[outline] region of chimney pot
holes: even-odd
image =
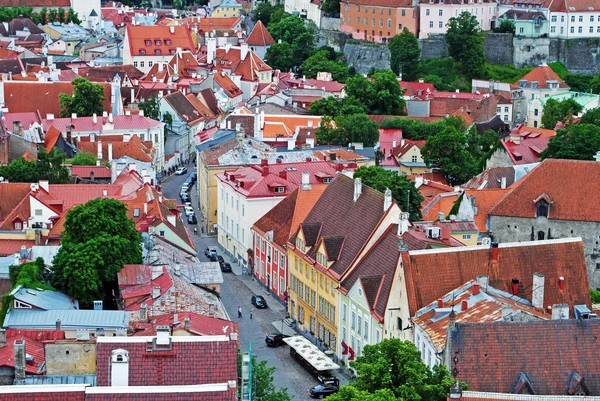
[[[494,242],[492,242],[491,245],[491,256],[492,262],[498,262],[498,243]]]
[[[356,178],[355,180],[354,178],[354,193],[353,200],[356,202],[360,196],[362,192],[362,182],[360,178]]]
[[[544,287],[545,277],[542,273],[535,272],[533,276],[532,300],[532,305],[536,308],[543,309],[544,299]]]
[[[511,283],[511,291],[512,295],[518,295],[519,287],[519,285],[520,283],[518,278],[512,278]]]
[[[140,321],[143,322],[147,322],[148,320],[147,307],[147,303],[146,305],[145,303],[141,305],[140,310]]]
[[[443,299],[441,299],[441,298],[437,300],[437,308],[443,308],[444,304]]]
[[[478,295],[480,292],[480,284],[478,283],[473,283],[472,288],[472,295]]]
[[[55,325],[56,331],[61,331],[61,320],[59,319],[57,319]]]
[[[564,290],[565,281],[565,278],[561,276],[562,277],[559,277],[558,285],[561,292],[562,291]]]
[[[190,318],[188,317],[187,316],[184,320],[184,329],[188,331],[190,330]]]
[[[263,176],[267,176],[269,173],[269,167],[270,166],[267,165],[263,166],[262,174]]]
[[[26,353],[25,340],[16,340],[14,343],[14,368],[15,380],[24,380],[26,375]]]
[[[461,303],[461,309],[462,311],[466,311],[468,308],[468,302],[467,300],[463,300]]]

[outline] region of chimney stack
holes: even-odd
[[[511,305],[502,305],[502,320],[505,321],[510,321],[512,316],[511,316],[513,312],[513,309]]]
[[[402,212],[400,215],[400,221],[398,227],[398,236],[400,236],[406,232],[408,231],[409,225],[409,213],[407,212]]]
[[[504,189],[506,188],[507,184],[507,178],[505,177],[501,177],[501,188]]]
[[[473,296],[480,294],[480,284],[476,282],[472,284],[472,295],[475,295]]]
[[[565,282],[565,280],[563,276],[559,277],[558,284],[559,290],[562,291],[564,290]]]
[[[287,171],[285,170],[281,170],[279,173],[279,177],[283,179],[287,180]],[[279,159],[278,160],[279,162]]]
[[[498,243],[494,242],[492,242],[491,245],[491,258],[492,262],[498,262]]]
[[[463,300],[461,303],[461,311],[466,311],[468,308],[468,302],[467,300]]]
[[[24,380],[26,375],[26,353],[25,340],[16,340],[14,343],[14,368],[15,380]]]
[[[59,319],[57,319],[55,325],[56,331],[61,331],[61,320]]]
[[[511,283],[511,294],[514,295],[518,295],[519,287],[519,285],[520,283],[518,278],[512,278]]]
[[[187,331],[191,330],[190,329],[190,318],[188,317],[187,316],[184,320],[184,329]]]
[[[4,329],[0,329],[0,347],[6,347],[7,343],[6,338],[6,330]]]
[[[103,153],[102,150],[102,141],[100,140],[98,141],[97,150],[97,158],[98,160],[102,160]]]
[[[266,165],[262,167],[262,174],[263,176],[267,176],[269,173],[269,167],[270,166]]]
[[[442,225],[441,229],[440,227],[441,240],[444,241],[449,241],[451,237],[451,232],[449,227],[445,225]]]
[[[437,308],[443,308],[444,304],[442,297],[441,299],[440,297],[437,301]]]
[[[532,305],[536,308],[543,309],[545,276],[541,273],[535,272],[533,276],[532,300]]]
[[[112,142],[109,142],[108,145],[108,162],[110,163],[112,161],[113,157],[113,147]]]
[[[383,208],[384,212],[388,210],[391,207],[392,203],[392,193],[390,189],[388,188],[386,188],[384,195],[384,204]]]
[[[147,307],[147,303],[146,305],[145,303],[141,305],[140,310],[140,321],[143,322],[147,322],[148,320]]]
[[[556,304],[552,306],[552,320],[569,319],[569,305],[567,304]]]
[[[309,190],[311,189],[310,180],[310,173],[308,172],[303,172],[302,175],[302,190]]]
[[[362,193],[362,181],[360,178],[356,178],[355,180],[354,178],[354,193],[353,198],[354,202],[356,202]]]
[[[111,372],[110,385],[113,386],[128,387],[129,367],[129,358],[128,351],[121,349],[117,349],[112,351],[111,360]]]
[[[265,157],[265,159],[261,159],[261,167],[268,166],[268,161]]]
[[[117,178],[117,167],[116,162],[112,162],[111,165],[111,184],[115,182]]]

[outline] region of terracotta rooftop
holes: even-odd
[[[534,308],[529,300],[523,299],[506,292],[497,290],[490,286],[479,287],[472,285],[477,281],[471,280],[464,285],[440,297],[441,303],[437,300],[418,311],[411,321],[425,330],[438,353],[444,350],[446,345],[446,335],[450,319],[450,312],[454,311],[456,323],[473,323],[500,322],[504,320],[502,310],[504,306],[510,306],[511,313],[507,320],[513,322],[551,319],[550,315]],[[467,308],[463,311],[463,302],[467,303]]]
[[[531,82],[537,82],[537,89],[549,89],[549,83],[558,83],[559,88],[563,88],[568,89],[569,87],[552,69],[552,68],[546,65],[542,65],[534,68],[534,69],[526,74],[514,84],[521,86],[520,83],[523,82],[526,84],[524,87],[531,88]]]
[[[273,242],[284,248],[288,240],[297,230],[299,225],[305,218],[328,185],[322,184],[316,184],[311,186],[311,190],[303,190],[298,188],[280,202],[256,222],[252,228],[262,234],[273,230]]]
[[[529,173],[510,188],[508,193],[488,214],[496,216],[510,216],[528,218],[536,218],[536,204],[532,201],[545,193],[550,199],[549,219],[558,220],[589,221],[600,222],[600,213],[597,202],[592,201],[600,191],[600,163],[593,161],[584,161],[553,159],[546,159]]]
[[[150,163],[154,161],[153,148],[149,147],[136,135],[132,135],[130,141],[124,141],[122,135],[119,141],[117,138],[105,139],[102,136],[98,137],[99,142],[82,141],[78,143],[79,151],[88,152],[96,155],[98,150],[98,145],[101,141],[102,155],[101,161],[110,162],[108,159],[108,148],[110,143],[112,146],[112,159],[119,159],[127,156],[138,161]]]
[[[264,47],[269,46],[274,44],[275,42],[271,35],[268,31],[264,25],[261,20],[258,20],[250,34],[245,41],[251,46],[259,46]]]
[[[493,253],[490,246],[473,246],[432,250],[412,251],[402,254],[405,277],[411,314],[478,275],[488,275],[490,285],[501,291],[510,291],[513,277],[519,280],[517,295],[530,300],[534,272],[545,274],[544,306],[565,303],[571,306],[583,304],[590,306],[591,302],[590,298],[585,258],[583,251],[583,244],[580,238],[570,238],[555,240],[538,241],[523,243],[499,243],[497,262],[493,258]],[[563,289],[559,288],[559,277],[564,277]]]
[[[239,328],[238,324],[228,320],[213,317],[191,312],[183,312],[175,314],[171,313],[162,315],[150,316],[148,322],[130,321],[130,327],[135,331],[132,336],[156,336],[157,326],[170,326],[172,331],[179,330],[186,330],[189,334],[198,336],[221,335],[228,335],[232,333],[239,333]],[[189,319],[189,331],[185,327],[185,319]]]
[[[272,71],[272,68],[256,55],[252,50],[248,49],[247,53],[243,61],[241,57],[242,54],[240,46],[233,46],[228,50],[219,47],[216,52],[216,56],[213,62],[215,71],[225,70],[226,72],[240,76],[242,81],[258,81],[258,73],[263,72]],[[200,61],[206,63],[206,55]]]
[[[467,190],[465,192],[469,201],[476,207],[476,213],[474,217],[474,221],[481,233],[488,233],[487,221],[490,211],[508,191],[508,189],[495,188],[497,189]]]
[[[166,96],[165,95],[163,99],[169,103],[169,104],[181,119],[183,121],[190,126],[195,124],[203,120],[203,116],[201,115],[200,111],[195,108],[186,97],[183,93],[176,91]]]
[[[594,396],[600,395],[600,378],[598,374],[597,363],[599,355],[597,340],[600,335],[600,319],[583,320],[579,319],[562,320],[564,319],[521,323],[502,322],[475,324],[459,324],[450,332],[451,344],[451,353],[460,355],[457,370],[459,380],[467,382],[470,390],[490,392],[574,396],[580,394]]]
[[[184,26],[146,26],[138,25],[134,26],[128,25],[126,35],[132,56],[140,56],[147,55],[149,56],[174,54],[177,48],[184,50],[191,51],[195,48],[191,37],[190,30]]]

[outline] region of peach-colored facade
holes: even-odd
[[[494,28],[497,12],[497,2],[489,0],[422,0],[419,9],[420,17],[419,38],[424,39],[428,38],[431,34],[445,34],[447,29],[446,25],[451,17],[457,17],[463,12],[468,12],[476,17],[483,31],[488,31]]]
[[[353,39],[364,40],[380,43],[387,43],[390,38],[402,32],[403,28],[408,28],[409,31],[416,35],[418,34],[418,8],[409,1],[401,0],[394,3],[389,0],[371,1],[366,4],[366,0],[347,0],[340,3],[340,9],[341,31],[352,34]]]

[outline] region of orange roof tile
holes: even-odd
[[[134,135],[129,141],[125,142],[123,141],[122,136],[120,141],[116,140],[109,140],[108,138],[100,137],[102,144],[102,161],[108,162],[108,144],[112,143],[112,153],[113,159],[120,159],[121,157],[128,156],[133,159],[145,162],[151,162],[154,160],[153,149],[148,147],[142,142],[140,138]],[[81,141],[79,144],[80,151],[97,154],[98,146],[98,142]]]
[[[234,98],[242,95],[242,90],[230,79],[228,75],[221,73],[222,74],[216,73],[218,74],[214,74],[214,79],[216,82],[225,92],[230,98]]]
[[[46,147],[46,151],[49,152],[52,150],[58,139],[61,135],[62,135],[60,131],[52,125],[48,130],[46,133],[44,140]]]
[[[474,206],[477,207],[477,212],[474,217],[475,223],[481,233],[488,233],[487,222],[487,218],[490,211],[508,191],[508,189],[496,188],[492,189],[488,189],[476,190],[472,189],[464,191],[469,198],[475,198],[474,202]]]
[[[271,35],[263,24],[261,20],[258,20],[252,31],[248,37],[246,41],[250,46],[260,46],[264,47],[269,46],[274,44],[275,42]]]
[[[194,46],[189,29],[184,26],[147,26],[137,25],[135,26],[127,25],[126,36],[132,56],[141,56],[146,55],[151,56],[159,54],[162,55],[174,54],[177,48],[184,50],[190,51],[194,50]]]
[[[265,125],[263,135],[266,138],[276,138],[279,134],[283,134],[286,136],[290,136],[294,134],[297,127],[305,127],[312,126],[316,130],[319,125],[321,120],[321,116],[289,115],[266,115],[264,117]]]
[[[548,81],[555,81],[559,84],[559,88],[570,88],[552,69],[552,68],[546,65],[535,67],[532,71],[531,71],[526,74],[515,83],[517,85],[522,81],[527,81],[527,87],[531,87],[531,82],[538,82],[537,87],[539,89],[549,89]]]
[[[27,150],[26,150],[21,157],[26,160],[29,161],[33,161],[37,160],[37,156],[32,153],[31,151]]]

